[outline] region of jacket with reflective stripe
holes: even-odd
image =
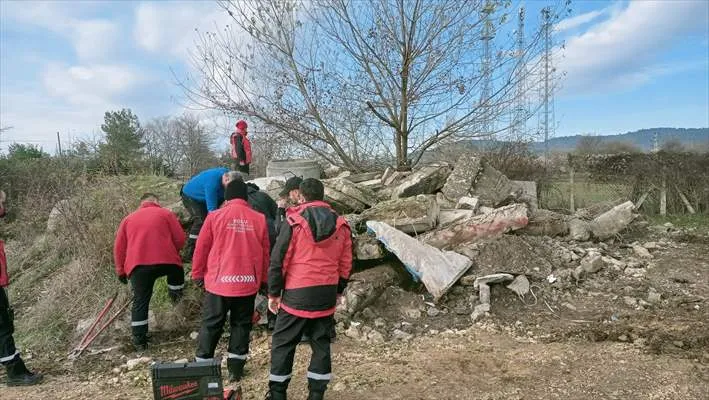
[[[265,281],[269,262],[269,239],[265,216],[250,208],[246,201],[237,198],[229,201],[220,209],[208,215],[200,232],[193,257],[192,280],[204,279],[205,289],[212,294],[229,297],[249,296],[257,293],[261,285]]]
[[[334,314],[337,295],[342,293],[347,283],[352,267],[352,249],[351,230],[345,219],[335,213],[327,203],[314,201],[287,210],[287,223],[282,228],[273,251],[273,257],[269,272],[269,297],[282,296],[282,305],[287,312],[303,318],[318,318]]]

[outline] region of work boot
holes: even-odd
[[[228,378],[229,382],[240,382],[244,374],[245,360],[238,359],[234,358],[227,359]]]
[[[26,367],[22,359],[18,358],[18,359],[7,364],[7,386],[28,386],[41,383],[43,379],[43,375],[30,372]]]
[[[265,400],[287,400],[287,383],[282,383],[270,381],[269,384],[269,391],[266,395]]]
[[[324,392],[310,391],[308,396],[307,400],[324,400]]]
[[[148,339],[149,339],[147,335],[137,335],[133,336],[133,345],[136,352],[143,352],[147,350],[148,344]]]

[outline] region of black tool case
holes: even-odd
[[[221,372],[221,364],[219,359],[205,362],[177,363],[155,363],[151,368],[152,381],[155,400],[223,400],[223,390]]]

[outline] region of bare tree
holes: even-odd
[[[202,169],[215,165],[219,161],[211,148],[213,141],[213,135],[209,133],[197,117],[188,114],[177,117],[163,117],[152,120],[144,127],[145,135],[146,151],[150,159],[162,162],[170,170],[178,174],[190,176]]]
[[[515,57],[513,35],[501,35],[493,42],[488,74],[481,74],[482,36],[507,22],[508,2],[471,0],[434,1],[418,0],[264,0],[259,2],[223,0],[218,3],[232,18],[234,26],[201,34],[194,59],[199,85],[183,84],[189,97],[201,105],[234,114],[255,117],[278,133],[329,161],[356,170],[376,155],[390,154],[400,169],[408,169],[420,159],[424,151],[441,143],[490,135],[480,130],[485,122],[497,118],[512,103],[522,58],[531,77],[537,70],[540,34],[528,41],[525,57]]]
[[[578,140],[574,152],[580,155],[586,155],[602,153],[603,151],[603,143],[602,138],[598,136],[588,135],[582,135]]]

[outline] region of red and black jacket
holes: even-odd
[[[9,280],[7,272],[7,267],[6,256],[4,250],[4,242],[0,239],[0,287],[5,287],[9,284]],[[4,205],[0,202],[0,218],[5,216],[5,210]]]
[[[337,215],[326,202],[314,201],[287,210],[286,222],[281,228],[273,250],[269,270],[269,280],[268,285],[269,297],[282,297],[281,306],[286,312],[302,318],[319,318],[334,314],[337,298],[345,290],[352,267],[352,247],[351,230],[345,219]]]
[[[251,164],[252,160],[252,154],[250,141],[247,136],[246,132],[242,130],[237,130],[231,134],[230,142],[231,146],[231,158],[245,165]]]

